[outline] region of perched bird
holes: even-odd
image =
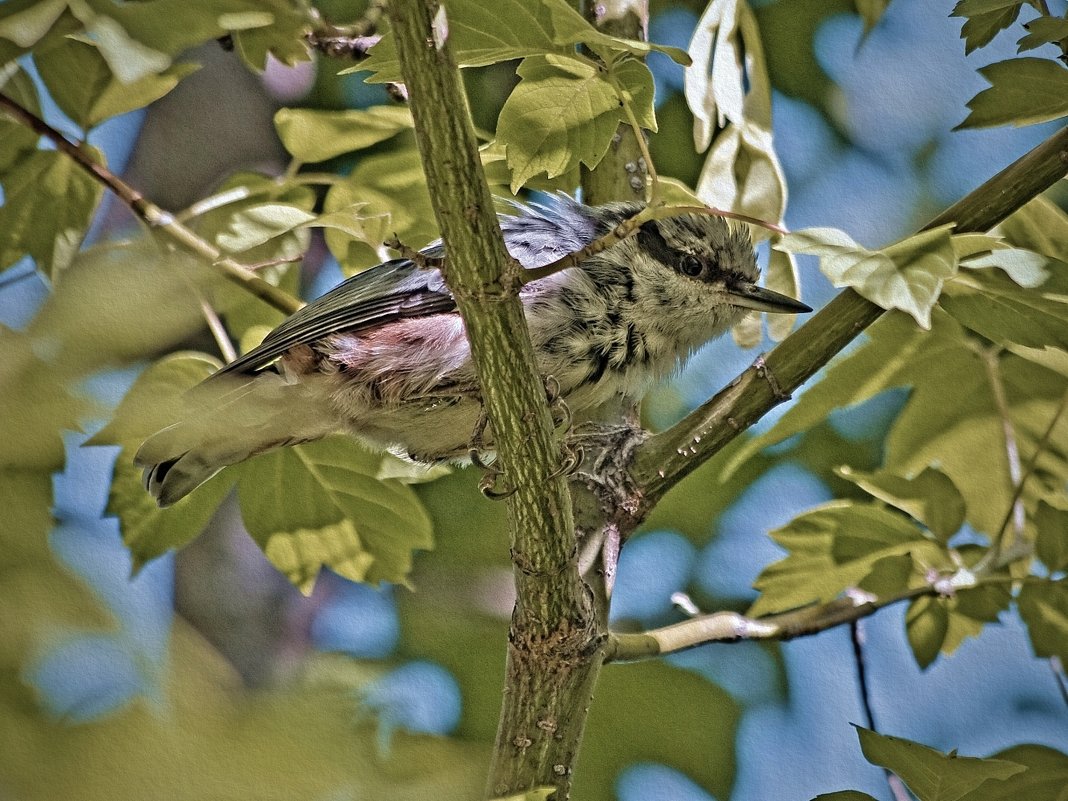
[[[175,503],[223,467],[273,449],[344,432],[422,463],[466,458],[481,414],[479,390],[462,321],[440,271],[400,259],[386,262],[348,279],[283,322],[256,348],[208,378],[189,416],[147,439],[134,461],[145,469],[145,485],[162,507]],[[526,284],[519,293],[541,375],[553,377],[568,408],[580,418],[616,398],[636,400],[654,383],[673,373],[698,346],[723,333],[750,310],[779,313],[810,312],[806,304],[756,285],[759,271],[748,232],[718,217],[692,214],[644,223],[634,235],[568,269]],[[552,206],[533,205],[499,217],[508,252],[527,268],[545,266],[589,244],[641,210],[640,204],[630,203],[590,207],[564,197]],[[428,261],[445,255],[439,242],[422,251]]]

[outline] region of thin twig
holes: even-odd
[[[117,196],[142,220],[151,227],[163,231],[182,247],[207,260],[226,278],[280,311],[290,315],[303,305],[300,301],[256,275],[237,262],[223,255],[221,251],[178,221],[174,215],[151,202],[144,195],[97,162],[83,145],[76,143],[6,95],[0,94],[0,107],[17,121],[48,139],[74,162]]]
[[[221,353],[227,363],[235,361],[238,355],[228,334],[220,318],[214,309],[202,296],[199,301],[203,315]]]

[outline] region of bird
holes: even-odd
[[[439,265],[448,265],[444,246],[439,240],[412,257],[387,261],[349,278],[287,318],[255,348],[226,365],[191,392],[187,416],[146,439],[133,458],[144,471],[144,485],[162,508],[177,502],[224,467],[281,447],[347,432],[366,443],[420,463],[463,462],[470,454],[475,430],[484,427],[479,387],[463,323]],[[636,233],[567,269],[527,282],[519,292],[539,372],[551,381],[573,417],[590,417],[608,402],[637,402],[650,387],[674,373],[698,347],[724,333],[749,312],[796,313],[812,311],[805,303],[757,285],[759,270],[748,229],[717,216],[687,213],[642,223]],[[636,202],[589,206],[562,194],[552,203],[517,205],[498,217],[507,250],[525,269],[543,267],[581,250],[645,208]],[[480,445],[492,449],[492,426],[479,436]]]

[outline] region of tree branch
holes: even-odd
[[[97,161],[84,145],[70,141],[66,136],[6,95],[0,94],[0,107],[17,121],[49,140],[80,167],[111,191],[140,219],[152,228],[160,230],[185,249],[209,261],[221,275],[285,314],[292,314],[303,305],[300,301],[261,278],[242,264],[222,254],[220,250],[185,226],[174,215],[151,202],[139,191],[125,182]]]
[[[629,471],[643,506],[638,519],[648,512],[670,489],[794,391],[884,313],[883,309],[847,289],[723,390],[670,429],[649,438],[637,451]],[[955,222],[957,233],[986,231],[1063,177],[1068,170],[1068,129],[1063,129],[932,220],[924,230]]]
[[[583,710],[601,664],[590,598],[577,569],[577,547],[568,485],[558,469],[561,458],[542,382],[539,378],[518,295],[520,269],[506,251],[480,161],[459,74],[451,54],[444,11],[433,0],[394,0],[388,7],[432,203],[449,258],[443,273],[463,318],[500,462],[516,492],[507,500],[517,598],[510,633],[503,706],[488,790],[495,797],[539,786],[556,786],[562,799],[569,793],[571,771],[586,718]]]

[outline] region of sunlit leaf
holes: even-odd
[[[716,138],[706,159],[696,187],[696,193],[702,202],[714,208],[725,209],[775,223],[781,220],[786,208],[787,188],[782,167],[774,151],[770,130],[747,121],[740,124],[731,123]],[[753,227],[754,236],[761,237],[765,235],[765,229]]]
[[[871,32],[885,13],[891,0],[854,0],[854,5],[857,11],[864,23],[864,34],[865,36]]]
[[[274,121],[277,132],[287,150],[298,160],[311,163],[323,161],[348,152],[364,149],[387,139],[412,126],[411,113],[406,107],[392,106],[375,106],[367,109],[331,111],[327,110],[282,108],[275,114]]]
[[[353,580],[374,583],[381,581],[404,582],[410,569],[413,550],[432,547],[429,519],[410,487],[396,480],[380,481],[376,478],[383,457],[346,438],[339,437],[283,449],[258,457],[239,467],[239,498],[246,527],[271,562],[299,588],[309,593],[322,566]]]
[[[958,756],[955,751],[946,754],[913,741],[879,734],[868,729],[857,727],[863,753],[869,762],[887,769],[898,775],[921,801],[956,801],[989,780],[1004,780],[1025,770],[1023,765],[1001,759],[986,759]]]
[[[765,283],[767,288],[793,298],[801,299],[800,280],[796,260],[792,254],[772,248],[769,252],[767,272]],[[796,323],[797,315],[783,314],[767,315],[767,325],[770,338],[774,341],[780,341],[790,334]]]
[[[1031,57],[1023,57],[994,63],[978,70],[992,85],[967,102],[970,114],[956,129],[987,127],[1010,124],[1018,126],[1027,125],[1053,120],[1068,115],[1068,69],[1054,61]]]
[[[67,8],[67,0],[9,0],[0,7],[0,38],[5,38],[22,48],[30,48],[45,36]]]
[[[923,328],[929,328],[931,310],[940,293],[945,280],[956,273],[957,262],[950,237],[951,224],[930,231],[926,231],[877,251],[861,247],[846,234],[835,229],[807,229],[784,236],[775,244],[776,248],[819,256],[821,270],[837,288],[851,287],[864,297],[886,309],[896,308],[908,312]]]

